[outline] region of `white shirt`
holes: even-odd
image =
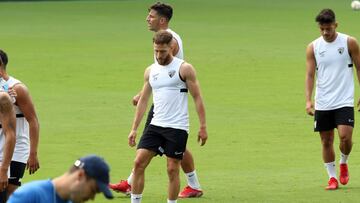
[[[354,107],[354,85],[352,61],[349,54],[347,42],[348,36],[338,32],[337,38],[332,42],[327,42],[321,37],[313,41],[313,48],[316,61],[317,78],[316,82],[315,105],[315,110],[331,110],[346,107]]]
[[[175,56],[176,57],[180,59],[184,59],[183,47],[182,40],[179,35],[169,28],[166,31],[170,32],[177,42],[179,49]]]
[[[19,107],[14,104],[14,109],[17,116],[16,121],[16,142],[14,151],[13,155],[12,160],[13,161],[21,162],[26,164],[29,156],[30,147],[29,132],[29,125],[25,117],[18,117],[19,115],[23,115],[23,114],[19,108]],[[4,133],[2,128],[0,128],[0,160],[2,160],[3,152],[3,147],[5,142],[5,138]],[[9,87],[13,87],[16,84],[18,84],[22,82],[12,77],[8,77],[10,78],[7,81]]]
[[[153,92],[154,114],[151,124],[162,127],[167,127],[189,131],[188,104],[187,92],[186,83],[180,79],[180,72],[179,72],[181,65],[184,61],[181,59],[174,57],[170,64],[163,66],[156,63],[152,64],[150,68],[149,81]]]

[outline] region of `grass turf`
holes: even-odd
[[[193,105],[190,105],[191,117],[191,132],[188,142],[189,149],[194,153],[197,171],[205,194],[201,199],[178,200],[181,202],[348,202],[358,202],[360,198],[360,173],[357,128],[354,133],[354,149],[350,158],[350,181],[348,185],[332,192],[324,191],[327,176],[322,164],[319,138],[312,130],[312,118],[305,115],[304,100],[305,46],[320,35],[313,18],[322,8],[329,7],[335,10],[339,24],[338,31],[350,34],[360,39],[358,21],[360,13],[350,10],[350,1],[323,0],[319,1],[293,1],[275,0],[245,1],[241,0],[207,1],[167,1],[174,6],[174,16],[170,26],[183,37],[186,60],[194,65],[197,70],[207,110],[209,141],[205,147],[200,147],[196,144],[197,120]],[[0,3],[1,30],[0,35],[0,47],[8,53],[10,60],[8,72],[28,85],[36,106],[41,125],[41,136],[39,154],[41,169],[33,176],[26,175],[22,182],[58,176],[68,169],[76,158],[89,153],[94,153],[104,156],[111,166],[111,178],[113,182],[126,178],[131,169],[135,151],[127,146],[127,136],[131,126],[134,110],[130,103],[131,98],[141,88],[143,71],[153,60],[151,39],[152,33],[147,30],[145,19],[148,7],[153,1],[78,1],[4,2]],[[166,165],[164,158],[155,157],[147,170],[143,202],[165,202],[167,187]],[[128,198],[116,193],[116,202],[130,202]],[[107,202],[100,194],[95,202]],[[187,183],[182,173],[182,187]]]

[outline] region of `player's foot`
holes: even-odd
[[[345,162],[344,164],[340,164],[340,175],[339,180],[340,178],[340,182],[342,185],[346,185],[347,184],[349,180],[348,166]]]
[[[336,178],[333,177],[329,179],[328,184],[328,186],[324,189],[329,190],[336,190],[338,187],[338,182]]]
[[[127,195],[130,195],[131,191],[131,185],[128,184],[127,180],[121,180],[119,183],[113,184],[110,183],[109,186],[109,188],[115,191],[115,192],[119,192],[123,193]]]
[[[201,190],[194,189],[189,186],[187,186],[183,189],[184,190],[180,192],[178,196],[180,198],[185,198],[200,197],[203,195],[203,191]]]

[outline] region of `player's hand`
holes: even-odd
[[[134,147],[136,144],[136,140],[135,142],[136,136],[136,131],[134,130],[132,130],[129,135],[128,138],[128,143],[130,147]]]
[[[17,97],[17,93],[16,92],[13,88],[14,87],[9,87],[8,92],[9,95],[16,98]]]
[[[200,128],[199,132],[198,133],[198,142],[199,142],[201,146],[205,145],[206,141],[207,141],[208,137],[207,133],[206,128]]]
[[[311,116],[315,115],[314,114],[314,107],[312,102],[311,101],[307,101],[309,102],[306,102],[306,113]]]
[[[132,100],[132,104],[135,106],[137,106],[138,102],[140,98],[140,94],[138,94],[134,96]]]
[[[7,170],[0,169],[0,190],[1,192],[5,190],[6,189],[8,185],[8,181]]]
[[[357,104],[358,110],[359,112],[360,110],[360,99],[359,99]]]
[[[30,171],[29,172],[30,175],[35,173],[40,167],[37,155],[35,154],[30,154],[30,155],[27,161],[26,169]]]

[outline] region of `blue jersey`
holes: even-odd
[[[55,190],[53,183],[49,180],[41,180],[39,181],[35,181],[25,184],[17,189],[9,198],[10,199],[6,202],[9,203],[71,203],[71,201],[64,200],[59,197]]]

